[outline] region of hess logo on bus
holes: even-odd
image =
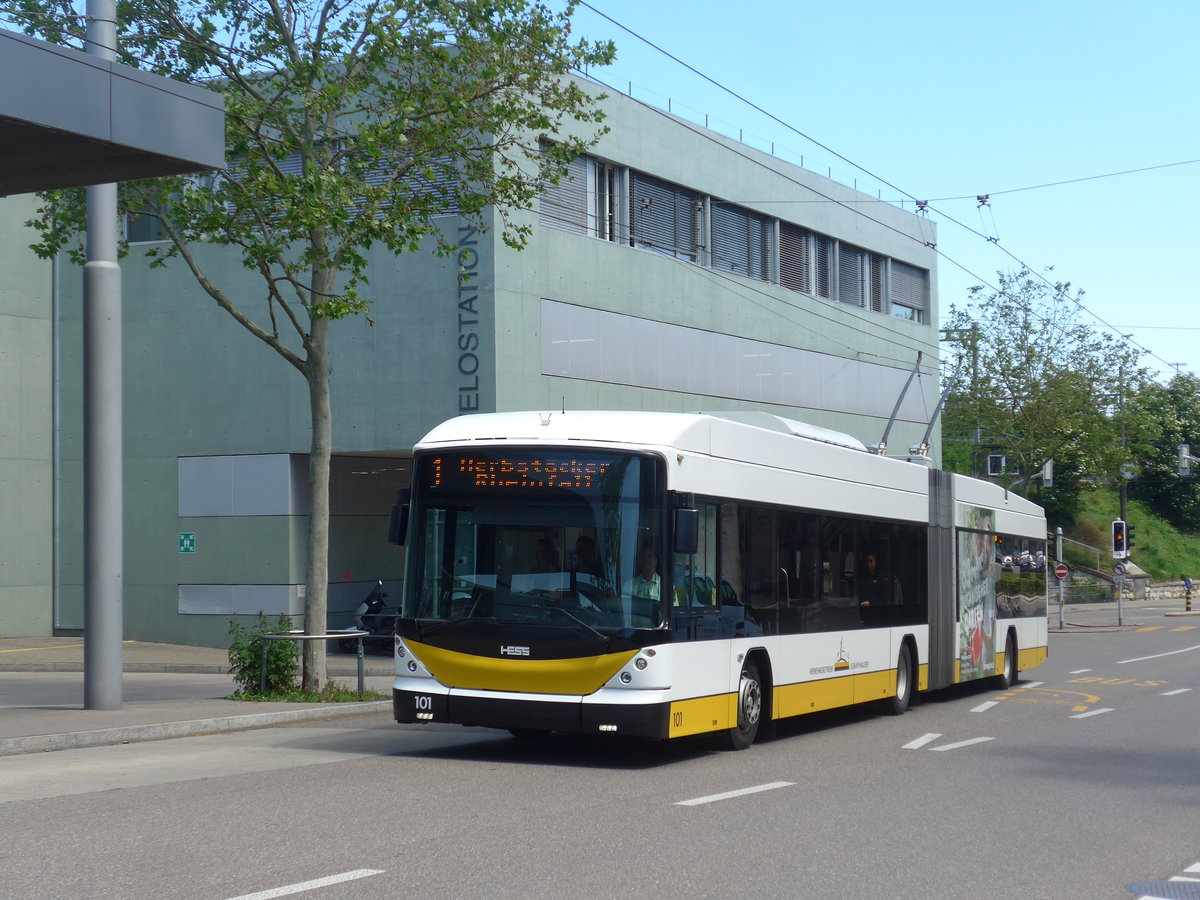
[[[521,657],[529,657],[531,654],[530,647],[526,646],[506,645],[501,645],[500,650],[500,655],[516,656]]]

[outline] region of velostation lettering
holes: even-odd
[[[458,409],[461,414],[478,411],[480,407],[480,361],[478,353],[480,346],[478,304],[479,300],[478,281],[479,271],[478,230],[472,226],[460,226],[456,259],[458,272],[456,353],[457,357]]]

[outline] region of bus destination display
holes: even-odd
[[[433,455],[426,460],[427,486],[433,489],[463,490],[467,489],[486,490],[494,489],[524,491],[562,490],[586,491],[598,489],[617,461],[611,458],[584,457],[576,455],[530,454],[515,454],[491,456],[480,454]]]

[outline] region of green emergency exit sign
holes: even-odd
[[[184,533],[179,533],[178,550],[179,553],[196,553],[196,534],[193,532]]]

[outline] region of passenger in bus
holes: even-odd
[[[901,585],[896,577],[882,574],[879,570],[877,557],[869,552],[864,559],[864,579],[859,595],[861,607],[874,607],[897,606],[902,605]]]
[[[600,557],[596,550],[596,542],[585,534],[581,534],[575,542],[575,556],[573,569],[581,575],[589,575],[596,579],[604,579],[604,567],[600,562]]]
[[[575,552],[571,561],[574,573],[572,577],[579,588],[581,598],[586,597],[591,605],[595,606],[602,603],[604,598],[616,597],[612,584],[604,570],[604,563],[596,549],[596,542],[585,534],[581,534],[575,542]]]
[[[549,539],[543,538],[538,540],[535,546],[535,559],[533,571],[537,573],[549,573],[562,571],[557,549]]]
[[[636,598],[655,600],[660,599],[660,577],[657,571],[657,556],[652,540],[648,539],[642,546],[637,555],[637,572],[624,586],[623,594]]]

